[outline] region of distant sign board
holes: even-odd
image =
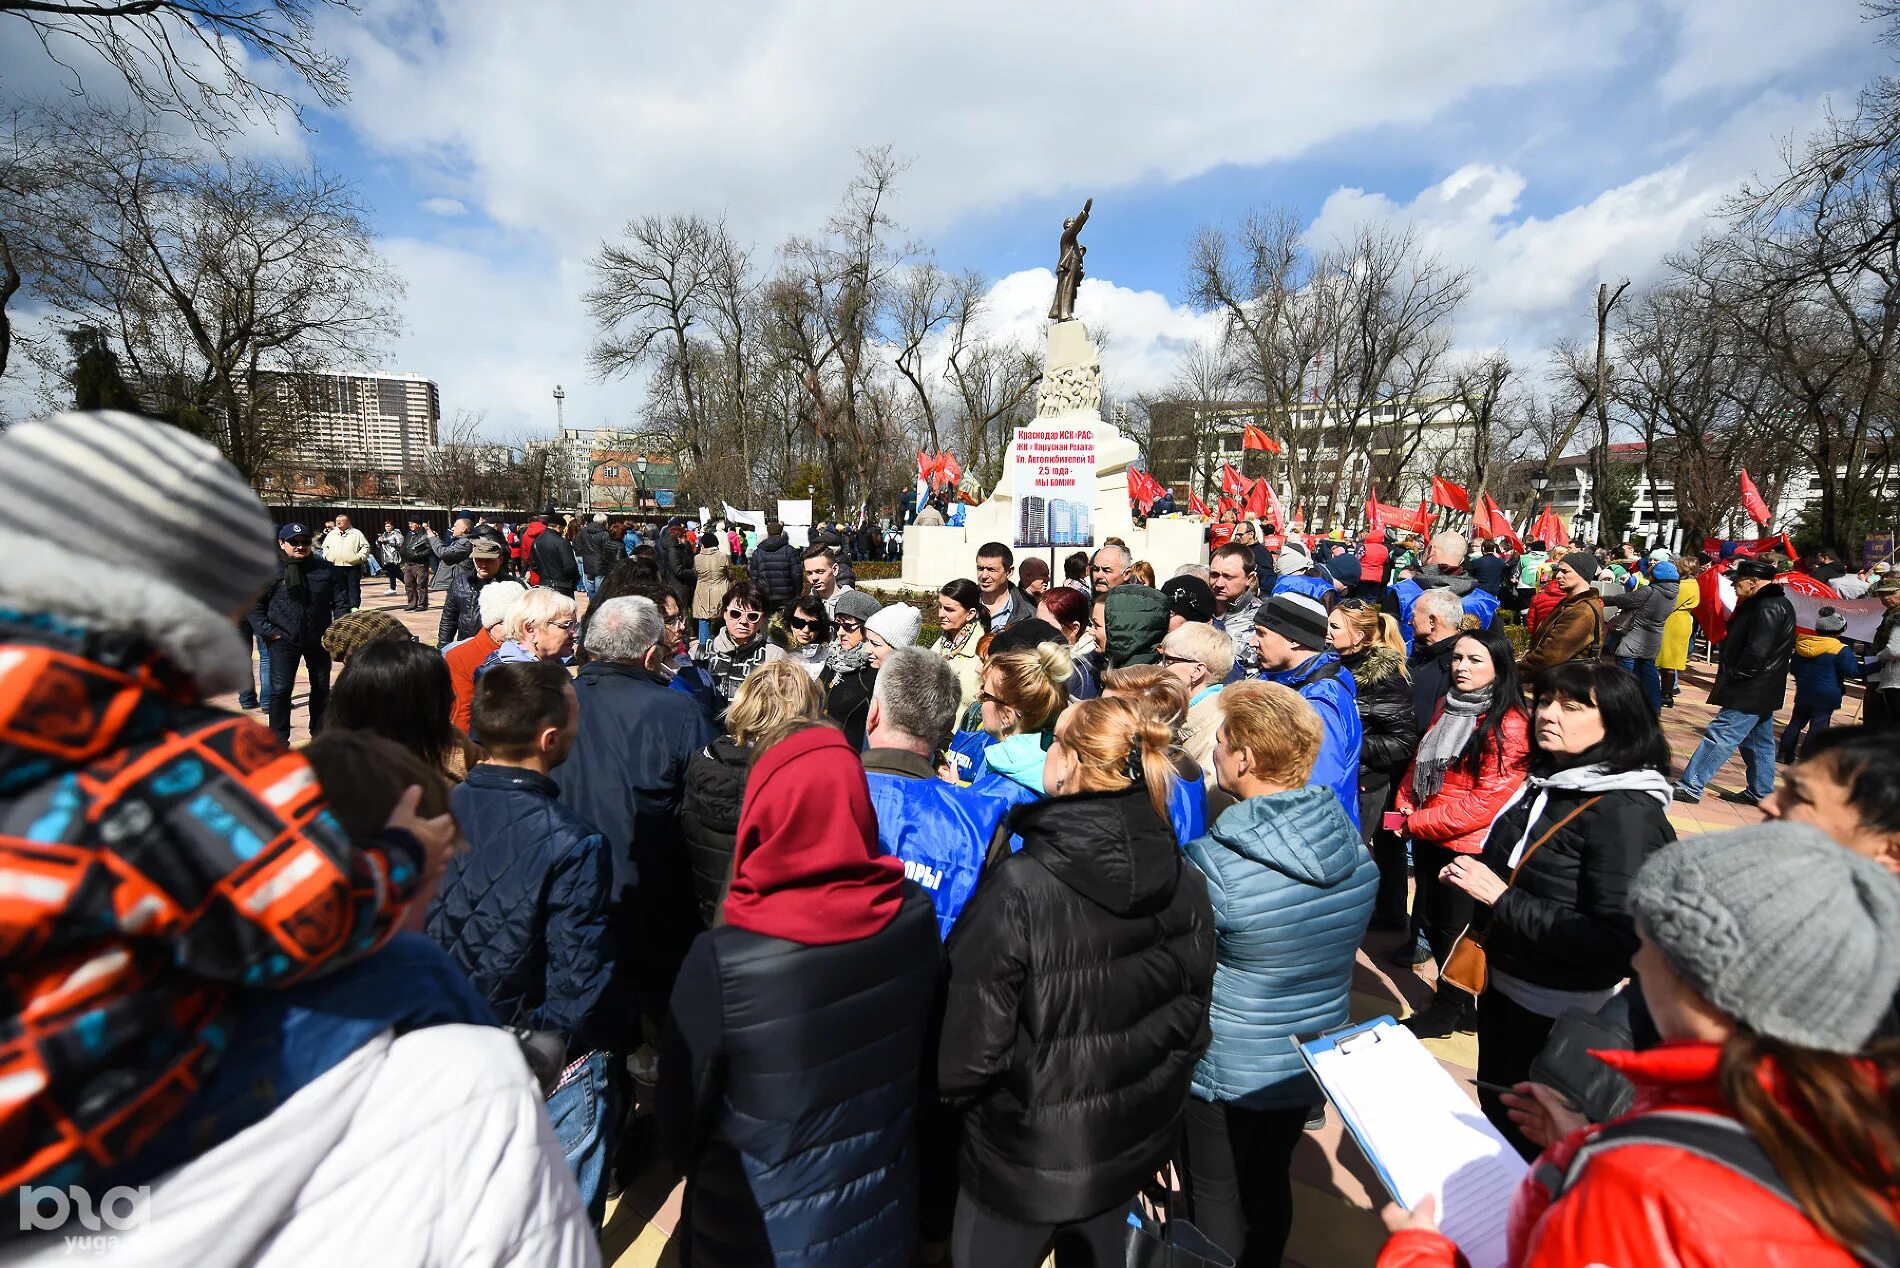
[[[1871,568],[1876,564],[1883,562],[1891,563],[1894,561],[1896,544],[1895,534],[1890,533],[1869,534],[1865,540],[1863,550],[1863,567]]]
[[[1031,426],[1016,431],[1012,451],[1014,481],[1012,490],[1015,521],[1014,545],[1019,548],[1089,547],[1093,545],[1092,510],[1095,490],[1096,442],[1092,426]]]
[[[664,508],[672,508],[675,504],[675,491],[671,490],[661,489],[653,491],[657,506]]]

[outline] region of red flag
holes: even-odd
[[[1280,447],[1264,430],[1252,425],[1247,425],[1243,432],[1243,450],[1256,450],[1276,453],[1280,452]]]
[[[1430,502],[1446,509],[1469,513],[1472,511],[1468,491],[1459,485],[1435,475],[1431,478]]]
[[[1238,504],[1232,497],[1222,496],[1217,499],[1216,510],[1217,515],[1223,515],[1231,511],[1239,510]]]
[[[1704,538],[1703,550],[1718,557],[1738,556],[1754,556],[1774,552],[1782,553],[1792,558],[1797,556],[1792,543],[1786,533],[1765,538],[1727,541],[1715,538]]]
[[[1210,515],[1210,511],[1198,494],[1190,493],[1190,504],[1191,510],[1195,515],[1205,517]]]
[[[1266,495],[1269,508],[1269,518],[1277,531],[1285,531],[1287,520],[1283,506],[1279,500],[1276,491],[1269,482],[1262,478],[1261,483],[1266,486]]]
[[[1265,477],[1253,482],[1245,497],[1244,510],[1248,517],[1258,519],[1270,515],[1275,508],[1276,499]]]
[[[1569,539],[1569,530],[1563,519],[1552,507],[1546,506],[1540,513],[1531,529],[1531,536],[1535,539],[1544,541],[1549,548],[1558,549],[1567,544]]]
[[[1436,515],[1427,499],[1422,499],[1414,518],[1415,530],[1422,536],[1429,534],[1435,522]]]
[[[1223,493],[1237,496],[1245,493],[1248,486],[1248,480],[1230,465],[1224,464],[1222,470],[1221,488]]]
[[[939,470],[945,481],[954,486],[960,484],[963,470],[951,451],[945,450],[938,457],[937,462]]]
[[[1303,504],[1296,505],[1292,525],[1296,531],[1303,532],[1306,525],[1306,519]]]
[[[1742,506],[1756,524],[1766,526],[1772,518],[1771,513],[1745,469],[1741,469],[1740,486]]]
[[[1511,546],[1514,551],[1520,553],[1524,552],[1524,544],[1514,529],[1509,519],[1491,496],[1487,492],[1482,499],[1482,509],[1488,513],[1488,523],[1485,535]]]
[[[1145,515],[1160,494],[1160,486],[1144,471],[1130,466],[1126,471],[1128,495],[1134,501]]]
[[[935,461],[925,450],[921,449],[918,452],[918,467],[919,477],[921,481],[929,482],[935,469]]]

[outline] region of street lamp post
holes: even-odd
[[[636,478],[638,489],[638,502],[643,513],[646,509],[646,476],[649,465],[649,459],[642,453],[635,461]]]

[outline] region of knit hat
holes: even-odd
[[[1299,646],[1316,651],[1326,647],[1328,614],[1319,602],[1305,595],[1293,593],[1273,594],[1260,605],[1255,617],[1255,624],[1278,633]]]
[[[117,568],[134,567],[146,578],[169,586],[212,609],[228,614],[253,599],[275,572],[277,554],[269,514],[242,476],[206,440],[124,411],[62,412],[16,425],[0,433],[0,527],[34,538],[56,530],[63,551]],[[129,557],[128,540],[137,542]]]
[[[1816,612],[1815,629],[1818,634],[1834,635],[1844,633],[1847,627],[1847,617],[1833,606],[1823,606]]]
[[[1603,565],[1594,553],[1587,551],[1577,551],[1564,556],[1562,562],[1586,582],[1594,582]]]
[[[865,591],[856,588],[840,592],[835,605],[833,615],[847,617],[864,622],[881,610],[882,606],[878,600]]]
[[[1214,599],[1208,583],[1196,577],[1189,575],[1169,578],[1160,588],[1167,598],[1170,613],[1191,622],[1208,622],[1214,614]]]
[[[414,636],[398,619],[386,612],[365,609],[355,611],[333,621],[321,637],[320,642],[324,651],[337,661],[346,661],[360,648],[374,642],[386,640],[410,641]]]
[[[1679,570],[1675,564],[1667,560],[1654,562],[1651,572],[1652,581],[1677,581],[1681,580]]]
[[[877,612],[865,619],[866,634],[875,634],[892,648],[915,645],[921,629],[922,619],[920,612],[908,603],[899,602],[881,607]]]
[[[1275,560],[1276,572],[1281,575],[1293,574],[1307,570],[1312,566],[1312,558],[1307,549],[1300,543],[1289,538],[1283,544]]]
[[[1672,554],[1666,547],[1658,547],[1649,551],[1648,560],[1653,563],[1660,563],[1673,560]]]
[[[1692,989],[1757,1033],[1805,1048],[1844,1054],[1859,1053],[1887,1014],[1900,981],[1900,881],[1875,862],[1849,851],[1821,831],[1807,825],[1770,821],[1753,827],[1681,840],[1655,854],[1639,871],[1628,897],[1633,917]]]
[[[1764,581],[1773,581],[1777,574],[1774,565],[1764,560],[1756,558],[1739,558],[1730,565],[1730,575],[1732,579],[1752,579]]]

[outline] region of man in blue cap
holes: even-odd
[[[290,737],[291,697],[299,664],[306,666],[309,682],[309,730],[314,736],[321,728],[330,689],[331,660],[320,643],[333,618],[343,614],[347,600],[329,563],[313,552],[311,534],[305,523],[293,522],[278,529],[279,550],[278,573],[254,603],[249,620],[254,631],[270,648],[267,710],[271,728],[287,743]]]

